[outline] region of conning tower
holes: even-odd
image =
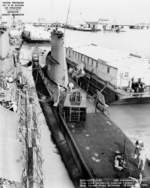
[[[56,29],[51,32],[51,54],[48,58],[48,63],[47,61],[48,68],[47,73],[50,79],[51,79],[60,86],[67,88],[68,84],[68,73],[67,68],[66,57],[64,43],[64,34]]]

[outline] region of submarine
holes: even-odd
[[[64,39],[64,34],[56,28],[51,33],[51,49],[45,59],[45,66],[40,66],[40,52],[36,49],[33,53],[32,57],[33,75],[38,95],[41,100],[41,106],[49,128],[52,133],[52,137],[59,151],[63,161],[73,182],[76,187],[98,187],[102,186],[109,187],[114,186],[126,187],[130,187],[134,186],[139,177],[139,171],[137,162],[133,157],[135,149],[134,145],[130,140],[123,132],[105,113],[98,108],[100,104],[96,106],[94,97],[90,96],[82,89],[78,85],[73,82],[72,78],[69,77],[65,54]],[[125,162],[125,166],[121,172],[117,170],[114,165],[114,160],[116,151],[120,152]],[[148,165],[145,166],[144,177],[147,177],[147,173]]]

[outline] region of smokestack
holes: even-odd
[[[68,74],[66,61],[66,57],[64,43],[64,36],[62,32],[57,30],[53,30],[51,34],[51,57],[49,58],[48,65],[48,76],[54,81],[61,86],[67,88],[68,82]]]

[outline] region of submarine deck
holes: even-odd
[[[87,103],[87,117],[85,122],[75,123],[67,123],[68,126],[75,141],[79,148],[79,149],[83,156],[83,158],[90,168],[96,177],[101,178],[125,178],[129,176],[137,177],[138,175],[137,165],[133,157],[134,151],[134,147],[132,143],[118,127],[112,122],[108,116],[99,111],[95,112],[95,106],[93,102],[92,98],[88,98]],[[116,171],[113,166],[114,162],[114,156],[116,149],[123,153],[124,152],[127,159],[128,171],[128,175],[126,171],[122,173]],[[84,92],[83,90],[80,91]]]
[[[133,158],[134,150],[135,149],[133,143],[129,139],[122,131],[122,130],[115,125],[110,119],[110,118],[105,115],[101,112],[94,113],[95,109],[94,104],[92,105],[93,101],[88,100],[87,120],[83,124],[83,122],[76,124],[71,123],[71,124],[67,123],[71,134],[75,142],[70,143],[75,143],[84,161],[96,179],[97,178],[128,178],[129,176],[137,178],[139,174],[136,162]],[[121,152],[125,152],[125,157],[127,161],[127,168],[125,172],[121,173],[115,170],[113,166],[114,162],[114,155],[116,150],[120,150]],[[44,88],[48,91],[47,88],[49,86],[44,84],[42,78],[38,77],[36,82],[37,90],[44,94],[43,92]],[[49,119],[48,127],[53,127],[52,133],[53,135],[57,134],[56,128],[53,119]],[[44,113],[45,117],[49,117],[49,110],[45,110]],[[62,127],[62,131],[65,136],[65,127],[63,124],[58,126]],[[46,106],[49,106],[49,108],[54,108],[49,103],[45,103]],[[36,73],[38,70],[33,68]],[[70,150],[74,153],[75,151]],[[67,142],[68,144],[68,139]]]
[[[130,180],[129,177],[140,178],[139,177],[140,172],[137,166],[137,162],[134,158],[134,154],[135,148],[133,144],[127,136],[123,132],[109,117],[109,115],[106,115],[97,109],[95,109],[94,99],[88,95],[87,100],[87,117],[85,122],[75,124],[71,123],[67,123],[67,124],[76,143],[85,162],[96,178],[103,178],[103,181],[109,181],[109,179],[113,181],[114,178],[123,179],[127,178],[127,182],[132,184],[132,178]],[[123,153],[126,161],[126,166],[125,170],[121,172],[116,170],[114,167],[114,158],[116,149]],[[147,159],[144,170],[144,175],[142,185],[149,186],[150,179],[149,178],[150,172],[149,165]],[[80,88],[79,88],[81,92],[86,92]],[[96,183],[100,183],[101,186],[101,182],[97,181]],[[88,184],[88,182],[84,181]],[[94,185],[94,180],[93,183]]]
[[[135,149],[133,144],[122,131],[122,130],[113,123],[108,116],[99,111],[100,112],[95,113],[95,105],[91,98],[87,100],[87,118],[85,122],[81,122],[76,124],[72,123],[67,123],[72,136],[84,160],[88,167],[96,178],[127,178],[130,176],[138,178],[139,174],[136,162],[133,158],[134,153],[134,149]],[[123,153],[125,152],[125,156],[127,160],[127,166],[126,170],[120,173],[114,169],[114,156],[116,149]],[[86,91],[80,88],[81,93]],[[45,77],[47,76],[45,72]],[[125,147],[125,151],[124,150]]]

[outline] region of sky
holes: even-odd
[[[24,0],[24,7],[21,11],[25,14],[22,18],[26,21],[35,21],[39,19],[37,18],[43,18],[51,22],[57,21],[68,22],[76,22],[74,21],[82,22],[90,20],[97,20],[100,18],[108,18],[117,22],[138,22],[150,22],[150,0]],[[10,0],[0,0],[1,2],[4,1],[12,1]]]

